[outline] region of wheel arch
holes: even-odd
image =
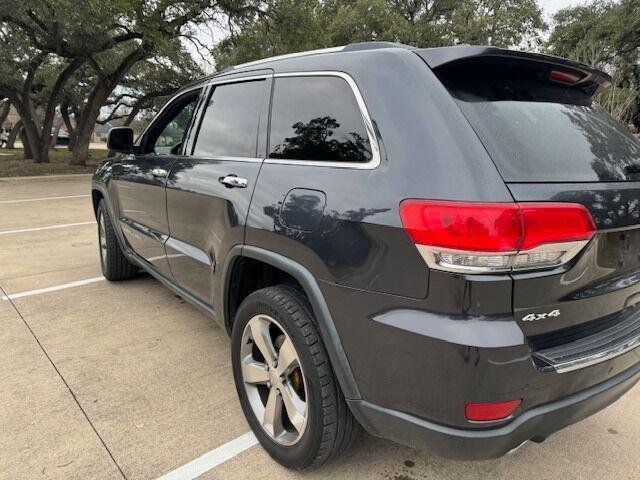
[[[98,207],[100,200],[102,200],[106,198],[102,190],[97,187],[93,186],[91,192],[92,202],[94,214],[95,215],[97,220],[97,213]]]
[[[284,273],[294,279],[306,295],[312,307],[317,326],[324,341],[332,366],[346,399],[361,399],[356,382],[326,302],[318,284],[311,272],[302,265],[287,257],[258,247],[246,246],[235,246],[229,253],[225,264],[223,292],[223,322],[229,333],[233,325],[231,302],[233,291],[233,277],[239,261],[247,258],[263,263]]]

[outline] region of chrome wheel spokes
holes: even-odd
[[[300,439],[306,428],[308,412],[306,383],[298,355],[289,336],[273,318],[266,315],[256,315],[247,324],[243,333],[241,352],[241,368],[244,385],[253,413],[266,433],[277,442],[283,445],[293,445]]]

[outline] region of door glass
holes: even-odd
[[[345,162],[366,162],[372,159],[371,147],[362,115],[353,93],[347,82],[343,78],[327,76],[315,77],[289,77],[276,79],[273,100],[269,158]]]
[[[159,132],[153,145],[153,152],[158,155],[176,155],[182,153],[182,147],[186,138],[186,134],[191,122],[196,106],[199,94],[195,93],[181,100],[179,99],[172,116],[170,111],[168,119],[168,123],[162,122],[160,123],[165,126]]]
[[[231,157],[256,157],[256,148],[259,122],[265,88],[265,80],[227,84],[216,87],[209,100],[197,138],[193,154],[202,157],[226,156]]]

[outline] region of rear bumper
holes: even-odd
[[[378,406],[362,400],[349,401],[352,410],[365,429],[373,435],[389,439],[408,446],[425,449],[446,457],[461,460],[480,460],[500,457],[527,440],[541,441],[552,433],[592,415],[615,401],[634,386],[640,379],[640,362],[625,371],[599,384],[556,401],[529,409],[518,416],[509,423],[500,427],[483,430],[468,430],[443,426],[408,414]]]

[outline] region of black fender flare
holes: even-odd
[[[93,191],[98,191],[102,196],[107,208],[113,224],[115,233],[123,252],[127,258],[131,258],[128,246],[120,227],[119,217],[114,210],[108,191],[102,184],[93,181],[91,186],[92,198],[93,203]],[[97,221],[97,204],[94,209],[94,213]]]
[[[311,304],[317,325],[328,353],[333,368],[345,398],[351,400],[359,400],[361,396],[348,360],[326,302],[315,277],[302,265],[289,258],[274,252],[258,247],[246,245],[237,245],[230,250],[227,256],[224,267],[223,306],[223,314],[224,324],[228,327],[231,323],[228,311],[229,294],[232,266],[241,257],[251,258],[266,263],[287,273],[296,279],[304,290]]]

